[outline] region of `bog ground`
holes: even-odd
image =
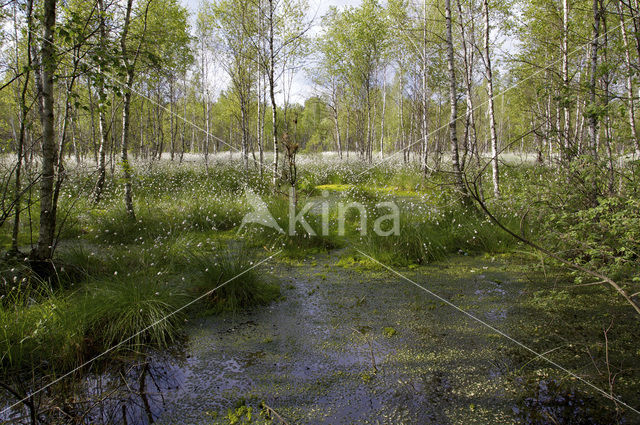
[[[0,10],[0,424],[56,425],[235,424],[640,424],[640,132],[638,127],[640,60],[640,0],[3,0]]]
[[[100,423],[395,423],[590,423],[634,423],[634,413],[609,397],[632,403],[640,385],[634,337],[638,318],[622,296],[510,236],[496,223],[547,246],[564,242],[565,233],[539,231],[558,227],[548,221],[551,210],[522,213],[529,189],[552,171],[534,164],[504,169],[502,190],[509,198],[488,203],[490,217],[473,206],[459,203],[445,173],[424,179],[421,169],[394,160],[373,168],[365,162],[310,155],[299,158],[296,207],[285,185],[275,192],[257,169],[246,170],[242,162],[221,158],[206,168],[201,161],[178,164],[169,161],[135,164],[135,221],[129,217],[116,180],[107,182],[99,208],[88,196],[93,176],[81,167],[69,169],[69,183],[60,195],[60,209],[66,214],[53,261],[37,270],[26,256],[5,259],[2,319],[3,387],[5,421],[28,421],[32,412],[42,421]],[[373,221],[385,201],[398,207],[398,232],[377,233]],[[256,195],[283,232],[259,223],[242,223],[246,213],[256,212]],[[315,237],[299,221],[293,234],[288,232],[290,216],[303,214]],[[625,263],[610,265],[620,279],[632,279]],[[538,357],[489,327],[496,328],[543,356]],[[29,241],[32,228],[28,221],[21,225],[21,240]],[[471,319],[442,300],[447,300],[482,322]],[[402,275],[442,298],[438,299],[400,276]],[[361,205],[340,214],[341,204]]]

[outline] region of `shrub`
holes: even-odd
[[[629,276],[637,271],[640,260],[640,200],[632,198],[610,197],[599,199],[596,206],[575,212],[563,211],[550,214],[550,221],[559,232],[550,232],[546,237],[559,247],[563,247],[563,256],[592,268],[600,270],[614,279],[623,278]]]

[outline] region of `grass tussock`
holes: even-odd
[[[188,299],[183,288],[159,278],[154,278],[144,275],[131,277],[100,280],[87,284],[84,292],[77,301],[86,312],[87,329],[85,333],[88,343],[100,351],[116,346],[121,350],[144,351],[147,347],[166,348],[176,341],[184,317],[182,312],[175,312],[187,303]]]
[[[191,288],[192,292],[200,296],[206,293],[205,300],[209,312],[235,311],[245,308],[267,304],[280,296],[279,286],[272,282],[265,281],[259,274],[255,267],[255,262],[245,249],[229,249],[218,253],[192,253],[194,267],[197,269],[197,279],[199,283]]]
[[[144,352],[148,347],[167,348],[178,338],[183,317],[179,314],[171,314],[186,302],[185,292],[168,284],[142,276],[131,279],[116,278],[91,282],[84,285],[82,289],[71,293],[55,292],[37,302],[31,295],[17,302],[3,304],[0,308],[0,356],[4,373],[18,373],[27,369],[61,373],[75,367],[94,355],[109,349],[112,354],[104,359],[113,358],[128,352]]]
[[[150,349],[164,349],[172,347],[181,337],[185,318],[203,311],[211,314],[266,304],[279,296],[279,285],[267,280],[251,267],[255,264],[251,252],[243,248],[215,249],[190,238],[177,238],[155,245],[143,253],[117,246],[96,253],[95,248],[79,247],[66,251],[62,258],[66,268],[83,267],[84,279],[71,287],[54,289],[45,282],[23,277],[22,283],[5,290],[0,307],[0,362],[3,376],[7,377],[30,371],[38,373],[64,373],[99,353],[109,349],[109,355],[101,358],[98,365],[143,354]],[[183,307],[207,292],[212,292],[188,308]],[[21,271],[20,276],[26,276],[26,271]],[[162,261],[171,257],[172,261]]]

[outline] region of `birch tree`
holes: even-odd
[[[453,175],[455,186],[462,196],[462,202],[467,205],[471,202],[465,185],[463,179],[462,169],[460,164],[458,138],[457,137],[457,85],[455,69],[454,49],[452,25],[452,19],[451,0],[445,0],[445,22],[447,55],[447,61],[449,92],[450,113],[449,124],[449,137],[451,148]]]
[[[298,48],[302,46],[304,37],[310,27],[310,23],[306,19],[308,4],[306,0],[258,0],[258,11],[260,15],[260,19],[264,24],[263,30],[256,33],[254,44],[257,50],[259,64],[264,71],[266,76],[268,92],[271,108],[273,157],[273,184],[276,185],[279,177],[279,146],[278,139],[279,135],[278,104],[276,97],[278,86],[282,81],[284,68],[282,66],[288,55],[294,54]]]
[[[43,7],[42,20],[43,34],[40,52],[40,67],[38,71],[40,75],[41,87],[39,98],[41,115],[42,135],[42,156],[40,194],[40,224],[37,244],[31,254],[32,258],[39,261],[50,259],[53,253],[53,248],[56,225],[56,209],[53,203],[54,199],[54,188],[55,170],[57,166],[57,148],[55,132],[54,89],[54,76],[57,65],[55,46],[56,12],[56,0],[43,0]]]
[[[489,4],[489,0],[483,0],[484,34],[484,54],[485,74],[487,86],[489,123],[491,146],[491,153],[493,189],[495,198],[500,198],[499,179],[499,170],[498,143],[496,129],[496,124],[494,104],[493,77],[491,61],[490,42],[490,25]]]
[[[133,7],[133,0],[127,0],[122,30],[120,37],[120,50],[122,65],[126,75],[126,79],[123,96],[121,146],[120,147],[121,163],[124,179],[124,194],[125,206],[130,219],[135,220],[135,215],[132,192],[132,168],[128,158],[129,140],[130,134],[129,130],[131,118],[130,110],[131,104],[132,92],[137,70],[136,66],[138,62],[146,33],[147,21],[147,15],[151,0],[145,4],[140,12],[140,17],[143,21],[141,31],[138,35],[138,41],[134,46],[132,50],[130,45],[131,41],[129,38],[131,26]]]
[[[251,96],[253,84],[252,78],[255,74],[253,70],[256,62],[255,58],[256,52],[251,41],[257,29],[257,10],[253,8],[254,4],[251,0],[242,0],[241,2],[221,1],[214,3],[210,14],[217,37],[217,45],[221,53],[223,66],[230,79],[234,94],[237,99],[240,113],[241,143],[241,153],[245,168],[248,168],[249,154]]]

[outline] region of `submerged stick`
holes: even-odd
[[[283,424],[285,425],[289,425],[289,424],[282,416],[277,413],[277,411],[269,406],[264,402],[262,402],[262,407],[265,411],[266,409],[267,414],[272,415],[277,419]]]

